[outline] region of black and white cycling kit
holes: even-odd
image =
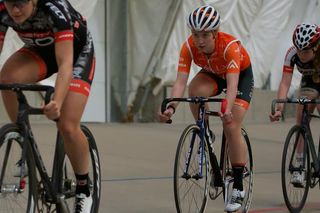
[[[3,2],[0,3],[0,42],[4,42],[5,34],[10,26],[18,35],[24,43],[25,45],[18,51],[23,54],[27,54],[31,57],[38,63],[40,72],[39,75],[39,80],[45,79],[58,71],[58,67],[55,55],[55,43],[62,41],[70,40],[73,41],[74,54],[73,63],[73,78],[70,85],[70,90],[89,95],[90,89],[94,74],[95,60],[93,42],[91,35],[87,28],[85,19],[75,10],[67,0],[39,0],[33,15],[21,24],[16,24],[9,15]]]
[[[305,63],[301,62],[297,54],[297,50],[296,47],[292,46],[292,47],[288,49],[287,54],[286,54],[283,68],[283,72],[286,72],[293,73],[294,67],[295,66],[296,66],[298,71],[302,74],[301,85],[301,91],[310,91],[316,93],[318,96],[320,93],[320,68],[316,70],[315,64],[314,66],[313,60],[309,62]]]

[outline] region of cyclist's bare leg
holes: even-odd
[[[224,124],[223,128],[224,128],[225,133],[227,142],[229,145],[229,155],[232,165],[243,164],[246,162],[245,155],[246,157],[246,148],[245,144],[241,135],[241,127],[243,119],[246,113],[246,109],[238,105],[234,105],[232,109],[233,121],[229,124]]]
[[[189,96],[191,97],[196,96],[209,97],[216,93],[216,91],[214,91],[213,84],[214,80],[209,77],[209,76],[203,74],[199,74],[194,77],[189,86]],[[196,121],[198,118],[198,104],[196,104],[190,103],[189,105],[194,118]],[[208,106],[206,103],[206,108],[208,108]]]
[[[6,84],[9,83],[36,83],[39,79],[39,73],[40,71],[38,63],[30,56],[21,52],[17,52],[10,56],[3,66],[0,75],[0,83]],[[14,92],[3,90],[2,92],[2,96],[5,107],[11,121],[15,123],[16,119],[18,108],[18,104],[16,99],[16,95]]]
[[[80,127],[80,122],[88,97],[80,93],[69,91],[61,109],[61,115],[57,124],[59,130],[64,140],[64,144],[65,150],[70,160],[73,167],[75,173],[80,175],[88,173],[89,167],[89,151],[88,142]]]

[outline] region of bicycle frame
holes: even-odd
[[[306,147],[304,147],[304,159],[305,157],[307,149],[308,151],[307,147],[311,150],[310,151],[313,162],[313,165],[316,173],[319,173],[320,166],[319,162],[319,158],[320,154],[318,150],[318,155],[315,148],[313,137],[312,134],[310,127],[310,116],[307,110],[307,105],[304,105],[303,110],[301,123],[302,133],[305,137],[305,144],[308,146]]]
[[[199,166],[198,174],[191,178],[199,179],[203,177],[203,161],[205,154],[204,150],[205,146],[205,135],[209,133],[206,127],[205,120],[205,115],[214,116],[218,116],[218,113],[214,111],[206,111],[205,106],[205,102],[220,102],[224,99],[217,98],[213,98],[195,97],[194,100],[191,98],[176,98],[166,99],[163,103],[161,107],[163,113],[168,103],[174,101],[186,102],[190,102],[199,104],[198,113],[198,118],[196,124],[200,130],[200,145],[199,152],[200,150],[198,162]],[[209,144],[208,140],[209,156],[211,165],[214,170],[216,179],[223,180],[220,172],[220,167],[213,149],[212,144]],[[188,171],[191,158],[193,150],[195,138],[197,133],[194,133],[192,137],[192,141],[191,141],[186,159],[183,177],[185,178],[189,178]]]
[[[63,144],[57,139],[60,137],[57,137],[53,168],[52,173],[52,180],[49,176],[43,161],[39,150],[31,129],[31,127],[29,119],[29,115],[43,114],[43,110],[39,108],[34,108],[29,105],[25,96],[22,90],[39,91],[46,91],[45,101],[46,105],[48,103],[53,92],[53,88],[46,86],[41,87],[37,87],[29,89],[29,85],[18,88],[22,85],[15,84],[19,86],[15,88],[15,85],[0,85],[0,89],[7,90],[13,90],[17,94],[18,102],[18,112],[16,124],[21,131],[22,136],[24,140],[22,148],[22,154],[21,158],[22,162],[21,168],[22,166],[21,173],[25,169],[25,165],[28,148],[28,144],[30,144],[32,154],[34,157],[36,167],[43,181],[44,186],[48,193],[46,198],[49,202],[53,203],[57,203],[61,204],[61,208],[67,212],[67,208],[65,202],[63,194],[59,194],[58,187],[59,181],[57,177],[62,168],[58,168],[59,163],[63,160],[61,153],[64,153]]]
[[[320,116],[318,116],[308,112],[307,105],[310,104],[320,104],[320,100],[316,100],[316,99],[311,100],[304,98],[299,98],[297,99],[277,99],[273,100],[272,104],[272,108],[271,109],[273,115],[275,111],[275,104],[278,103],[290,103],[299,104],[303,105],[301,122],[300,124],[302,132],[301,133],[303,137],[304,135],[305,140],[304,145],[305,143],[304,150],[304,159],[306,156],[306,152],[309,147],[311,155],[311,156],[316,174],[320,175],[320,148],[317,153],[314,142],[312,134],[310,127],[310,121],[311,117],[315,117],[320,118]],[[292,165],[293,157],[295,150],[294,150],[292,155],[290,159],[291,171],[296,171],[294,170],[300,171],[299,169],[295,169]],[[298,136],[295,142],[295,149],[297,148],[299,140]]]

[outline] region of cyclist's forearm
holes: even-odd
[[[187,86],[179,83],[175,83],[172,90],[171,95],[172,98],[179,98],[183,97],[184,92],[186,87]],[[173,102],[169,104],[176,108],[178,106],[179,102]]]
[[[183,73],[178,72],[176,81],[175,82],[171,92],[171,97],[174,98],[179,98],[183,97],[187,83],[188,78],[189,74]],[[177,102],[173,102],[169,104],[176,108],[177,107],[179,103]]]
[[[238,84],[239,74],[235,73],[229,73],[231,74],[227,74],[226,79],[227,77],[227,88],[226,99],[228,103],[226,110],[230,112],[234,104],[237,94],[238,88]]]
[[[55,86],[55,91],[53,99],[54,100],[58,103],[60,107],[61,107],[66,96],[69,90],[70,83],[72,78],[72,66],[62,66],[61,68],[60,66],[57,76]]]
[[[288,73],[283,73],[282,79],[280,83],[277,95],[278,100],[279,99],[283,99],[287,98],[287,95],[290,87],[292,76],[292,74]],[[276,110],[278,110],[282,111],[283,109],[284,104],[280,103],[278,103],[276,107]]]

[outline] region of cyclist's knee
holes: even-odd
[[[60,133],[65,136],[71,136],[75,134],[78,130],[80,128],[79,126],[72,123],[73,122],[65,121],[61,119],[58,123],[57,126],[59,130]]]
[[[230,135],[241,131],[241,126],[239,125],[240,124],[234,121],[231,121],[233,122],[224,125],[223,127],[225,132]]]

